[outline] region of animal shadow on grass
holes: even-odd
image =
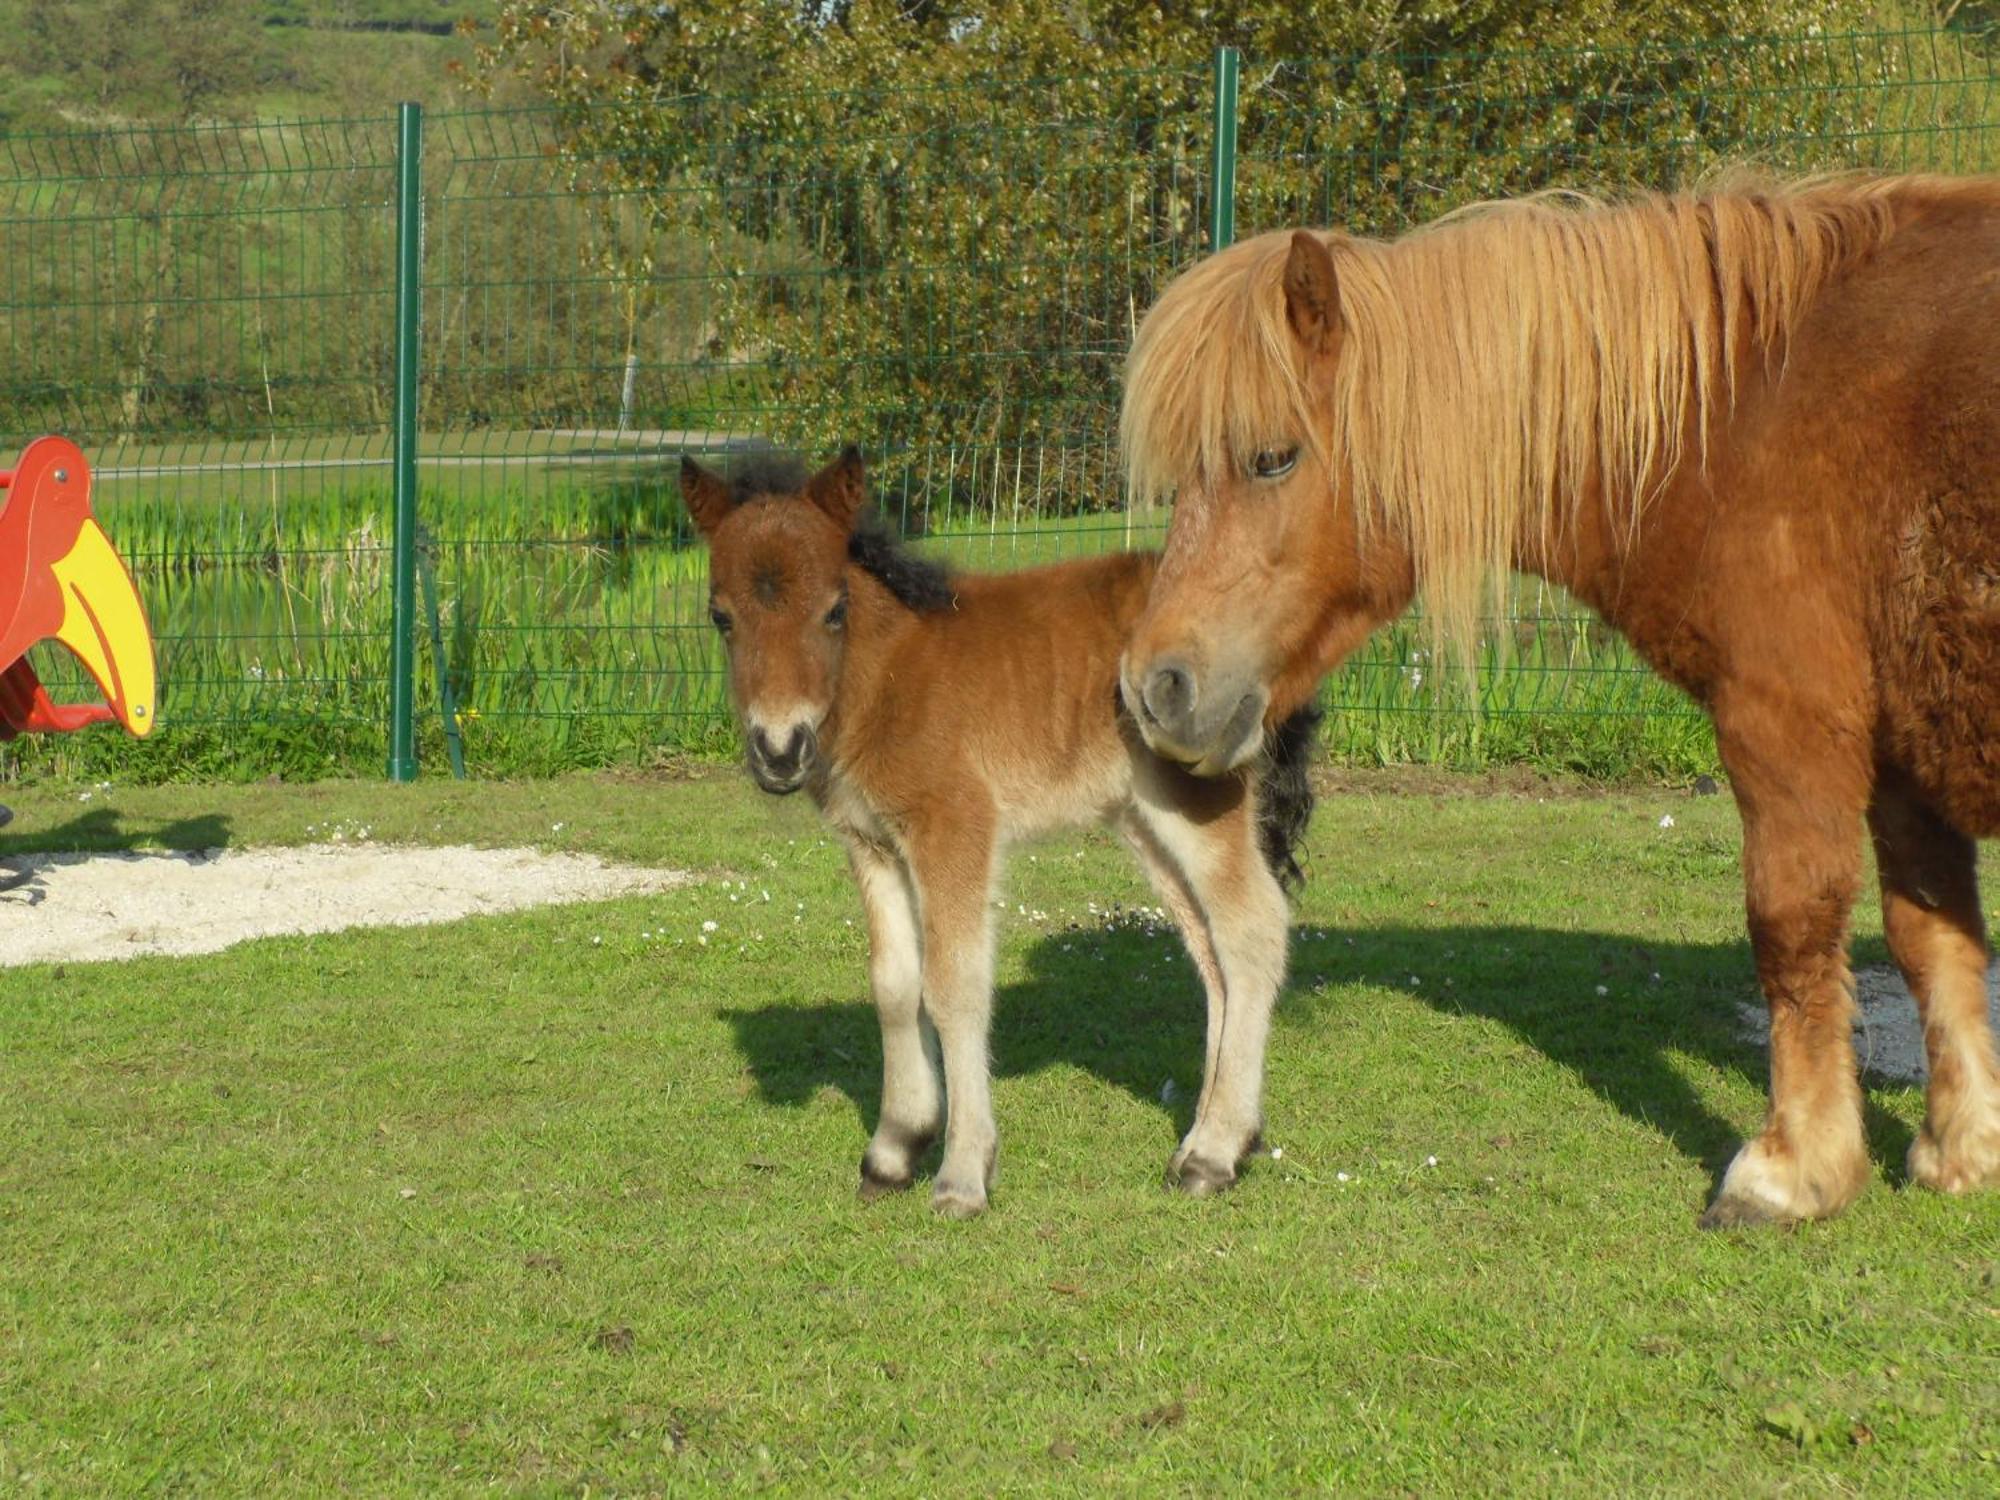
[[[1763,1090],[1768,1077],[1765,1052],[1742,1034],[1740,1003],[1758,1003],[1748,943],[1704,945],[1639,941],[1623,935],[1495,926],[1319,928],[1294,928],[1289,972],[1270,1046],[1270,1072],[1278,1076],[1300,1035],[1367,1001],[1352,985],[1398,991],[1446,1015],[1490,1018],[1547,1058],[1566,1068],[1620,1112],[1652,1129],[1718,1180],[1743,1138],[1744,1124],[1721,1116],[1684,1073],[1680,1058],[1698,1058]],[[1203,1057],[1204,1001],[1186,958],[1161,964],[1169,937],[1117,929],[1060,933],[1039,939],[1027,953],[1027,977],[998,989],[992,1043],[996,1076],[1026,1077],[1058,1064],[1080,1068],[1160,1110],[1172,1125],[1161,1134],[1162,1152],[1189,1126]],[[722,1010],[764,1101],[799,1106],[829,1085],[851,1099],[861,1123],[857,1153],[879,1110],[879,1034],[863,966],[831,987],[856,999]],[[1910,1144],[1911,1128],[1864,1093],[1869,1148],[1877,1159],[1900,1164]],[[1879,944],[1861,944],[1855,962],[1883,962]],[[1167,1078],[1179,1086],[1162,1100]]]
[[[97,807],[77,814],[52,828],[32,821],[0,820],[9,830],[0,836],[0,891],[15,901],[36,906],[46,894],[38,866],[21,860],[20,855],[168,850],[178,853],[207,852],[230,844],[230,821],[226,815],[210,813],[149,826],[127,825],[113,807]]]
[[[153,849],[202,852],[227,846],[230,841],[230,820],[225,814],[209,813],[156,824],[123,821],[116,808],[101,806],[78,813],[53,826],[37,819],[17,816],[0,837],[0,855],[49,852],[122,851]]]

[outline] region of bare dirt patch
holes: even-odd
[[[1913,1000],[1897,971],[1890,966],[1857,969],[1854,975],[1860,1014],[1855,1029],[1855,1043],[1863,1071],[1895,1083],[1923,1083],[1928,1073],[1922,1030]],[[1746,1038],[1767,1047],[1769,1027],[1767,1007],[1760,1001],[1745,1001],[1739,1006]],[[2000,970],[1988,975],[1990,1013],[1996,1027],[2000,1029]]]
[[[188,852],[28,854],[9,861],[32,874],[26,885],[0,896],[0,967],[40,962],[85,961],[212,953],[254,938],[365,927],[422,925],[543,905],[591,901],[676,888],[693,878],[685,871],[608,863],[594,856],[534,850],[320,844],[294,848]]]

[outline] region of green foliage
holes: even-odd
[[[1898,83],[1969,70],[1924,39],[1818,39],[1865,12],[1834,0],[1773,3],[1365,5],[765,5],[726,0],[641,10],[608,1],[520,4],[503,6],[495,40],[478,55],[484,77],[524,82],[561,109],[563,155],[575,180],[618,193],[630,223],[606,270],[640,288],[669,273],[673,241],[735,245],[714,312],[719,360],[756,367],[782,404],[780,437],[816,449],[857,437],[878,453],[907,456],[921,490],[936,487],[923,457],[945,443],[982,452],[971,473],[990,504],[1021,454],[1034,454],[1038,511],[1109,507],[1119,494],[1104,459],[1109,407],[1132,323],[1165,278],[1207,248],[1210,145],[1207,49],[1225,41],[1244,50],[1237,222],[1244,231],[1309,220],[1389,232],[1473,199],[1558,184],[1598,188],[1679,183],[1730,157],[1808,168],[1868,161],[1963,167],[1950,126],[1989,120],[1986,96],[1930,99],[1929,143],[1915,142]]]

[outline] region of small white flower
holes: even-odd
[[[1438,1164],[1438,1158],[1433,1154],[1426,1157],[1425,1163],[1426,1167],[1435,1168]]]
[[[1336,1181],[1344,1183],[1351,1181],[1350,1176],[1346,1171],[1341,1171],[1336,1173]]]
[[[1607,986],[1600,984],[1595,987],[1595,993],[1601,997],[1607,996],[1609,992]]]
[[[712,933],[718,930],[718,924],[713,920],[704,920],[700,927],[703,933]]]
[[[1663,829],[1671,828],[1675,826],[1675,818],[1670,814],[1665,814],[1660,818],[1658,826]]]
[[[1282,1147],[1273,1147],[1270,1154],[1273,1161],[1282,1160],[1284,1153]]]

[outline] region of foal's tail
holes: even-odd
[[[1260,842],[1268,865],[1288,892],[1302,887],[1306,878],[1294,852],[1309,822],[1315,799],[1309,776],[1310,756],[1323,714],[1318,705],[1303,706],[1267,737],[1265,764],[1259,781],[1258,816]]]

